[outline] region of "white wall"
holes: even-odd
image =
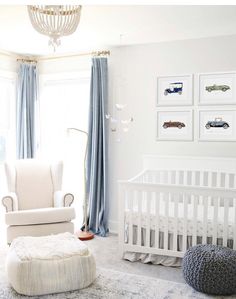
[[[17,71],[17,56],[8,54],[0,53],[0,62],[1,68],[0,66],[0,71],[14,72],[15,74]]]
[[[90,70],[91,62],[91,58],[88,54],[88,56],[76,56],[61,58],[57,57],[53,58],[49,58],[45,57],[46,58],[39,59],[38,65],[39,75],[46,74],[56,73],[69,72],[87,71]]]
[[[139,172],[142,168],[142,154],[149,154],[179,155],[236,157],[236,142],[198,142],[196,129],[193,142],[156,141],[156,112],[157,76],[162,75],[197,73],[205,72],[236,71],[236,36],[224,36],[226,37],[209,38],[194,40],[179,41],[164,43],[115,48],[111,52],[111,56],[109,60],[110,96],[110,110],[112,110],[112,103],[123,103],[128,104],[123,117],[134,116],[134,122],[129,133],[123,135],[120,143],[116,143],[113,133],[110,133],[109,152],[109,188],[110,210],[109,216],[111,231],[117,231],[118,209],[118,187],[117,180],[130,178]],[[197,99],[195,93],[194,100],[196,108],[197,106]],[[194,115],[195,123],[196,128],[196,115]]]

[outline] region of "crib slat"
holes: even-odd
[[[200,186],[204,186],[204,172],[202,171],[200,171]]]
[[[145,171],[142,177],[142,183],[145,183],[148,177],[148,171],[149,170]]]
[[[208,197],[205,196],[203,197],[202,198],[204,210],[203,215],[203,229],[202,244],[207,244],[207,233],[208,217],[207,219],[208,215]]]
[[[172,171],[168,170],[170,171],[167,171],[167,184],[172,184]]]
[[[229,188],[234,188],[233,183],[234,185],[234,174],[230,173],[232,174],[229,174],[229,180],[230,180],[229,184]]]
[[[176,171],[172,171],[172,183],[175,184],[176,184]]]
[[[119,253],[122,258],[123,255],[123,251],[124,253],[123,247],[127,239],[125,237],[125,230],[126,226],[125,215],[126,205],[125,207],[126,199],[126,192],[124,187],[120,185],[119,186],[120,199],[119,202]]]
[[[229,207],[229,198],[225,198],[227,199],[224,199],[223,204],[224,202],[224,218],[223,235],[223,246],[227,246],[228,232],[228,223]]]
[[[168,232],[169,216],[169,194],[165,193],[164,195],[165,209],[165,221],[164,238],[164,249],[167,250],[168,250]]]
[[[141,246],[141,228],[142,224],[141,224],[142,208],[142,193],[141,191],[137,191],[137,195],[138,207],[138,219],[137,236],[137,245]]]
[[[186,195],[187,194],[183,194],[183,202],[184,206],[183,221],[184,221],[183,224],[183,251],[185,252],[187,249],[187,229],[188,213],[188,199]]]
[[[233,188],[236,189],[236,174],[234,174],[233,177]]]
[[[163,184],[164,182],[164,171],[160,171],[160,183]]]
[[[150,221],[151,216],[150,212],[152,195],[151,192],[147,192],[147,205],[146,222],[146,247],[150,247]]]
[[[127,190],[128,207],[130,215],[129,224],[129,244],[132,245],[133,245],[133,199],[134,191],[130,190]]]
[[[154,171],[149,171],[148,180],[147,182],[154,183],[155,177],[154,179],[155,176]]]
[[[158,171],[154,172],[154,183],[157,184],[158,182]]]
[[[171,176],[172,180],[171,178],[171,184],[175,184],[175,171],[171,171]]]
[[[234,219],[233,234],[233,249],[236,250],[236,198],[233,198],[234,215]]]
[[[160,210],[159,212],[160,200],[160,193],[157,193],[156,191],[155,196],[156,201],[155,206],[155,247],[158,248],[159,248],[159,218]]]
[[[193,214],[193,231],[192,242],[192,246],[198,245],[197,244],[197,224],[198,208],[198,197],[193,195],[191,195],[191,197],[193,201],[193,207],[194,205]]]
[[[192,171],[192,174],[191,185],[194,186],[196,185],[196,171]]]
[[[211,242],[215,245],[217,245],[217,240],[218,224],[218,198],[216,197],[213,199],[214,203],[214,207],[213,222],[213,237],[212,241],[214,242]]]
[[[173,241],[173,250],[176,251],[177,251],[177,244],[178,228],[178,197],[176,194],[173,196],[174,200],[174,224]]]
[[[212,173],[210,170],[208,173],[208,187],[212,187]]]
[[[216,187],[221,187],[221,173],[219,172],[217,172],[216,179]]]
[[[180,171],[178,170],[176,170],[175,183],[177,185],[179,185],[180,181]]]
[[[228,173],[226,173],[225,176],[225,186],[223,187],[228,188],[230,187],[230,178]]]
[[[173,170],[172,172],[173,180],[173,184],[177,185],[176,184],[176,170]]]
[[[152,175],[152,183],[155,183],[155,172],[153,170]]]
[[[183,185],[185,185],[186,187],[188,180],[188,172],[187,171],[183,171]]]

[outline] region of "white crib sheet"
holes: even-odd
[[[183,219],[184,211],[184,207],[183,203],[178,203],[178,213],[177,222],[174,216],[174,202],[169,202],[168,213],[168,217],[166,217],[165,210],[165,202],[160,200],[159,213],[159,227],[160,231],[164,231],[167,224],[167,218],[168,220],[168,232],[173,233],[177,224],[177,231],[179,235],[183,232],[184,222],[184,217]],[[204,207],[202,204],[197,206],[197,236],[202,236],[206,227],[206,233],[208,237],[212,237],[214,230],[214,206],[207,206],[207,225],[204,224]],[[148,218],[150,218],[150,228],[155,230],[156,224],[155,204],[153,201],[151,204],[151,212],[149,215],[145,212],[141,212],[141,225],[144,229],[146,227],[148,222]],[[187,204],[187,235],[193,235],[194,231],[195,224],[193,220],[194,210],[194,206],[191,204]],[[132,225],[138,225],[139,220],[138,205],[133,204],[133,211],[126,210],[125,215],[125,221],[128,225],[132,219]],[[218,206],[217,229],[217,237],[219,238],[223,237],[224,225],[224,218],[225,208]],[[235,219],[235,208],[230,206],[228,210],[227,221],[228,225],[227,226],[228,232],[230,237],[233,237],[233,230]],[[145,206],[143,203],[142,207],[142,211],[145,211]]]

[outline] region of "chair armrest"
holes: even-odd
[[[12,192],[2,198],[2,203],[5,208],[6,208],[6,212],[8,212],[17,211],[18,209],[18,202],[17,195],[14,193]]]
[[[62,191],[56,191],[54,194],[54,207],[70,207],[74,200],[74,196],[73,194]]]

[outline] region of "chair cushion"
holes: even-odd
[[[49,223],[68,222],[75,218],[75,212],[73,207],[64,207],[62,208],[47,208],[39,209],[27,210],[10,212],[5,214],[5,221],[7,225],[15,225],[17,226],[22,225],[43,224]]]
[[[49,163],[40,160],[30,159],[18,160],[15,165],[16,173],[16,193],[18,198],[19,204],[19,210],[36,209],[42,208],[53,207],[53,194],[54,190],[53,185],[51,169]]]

